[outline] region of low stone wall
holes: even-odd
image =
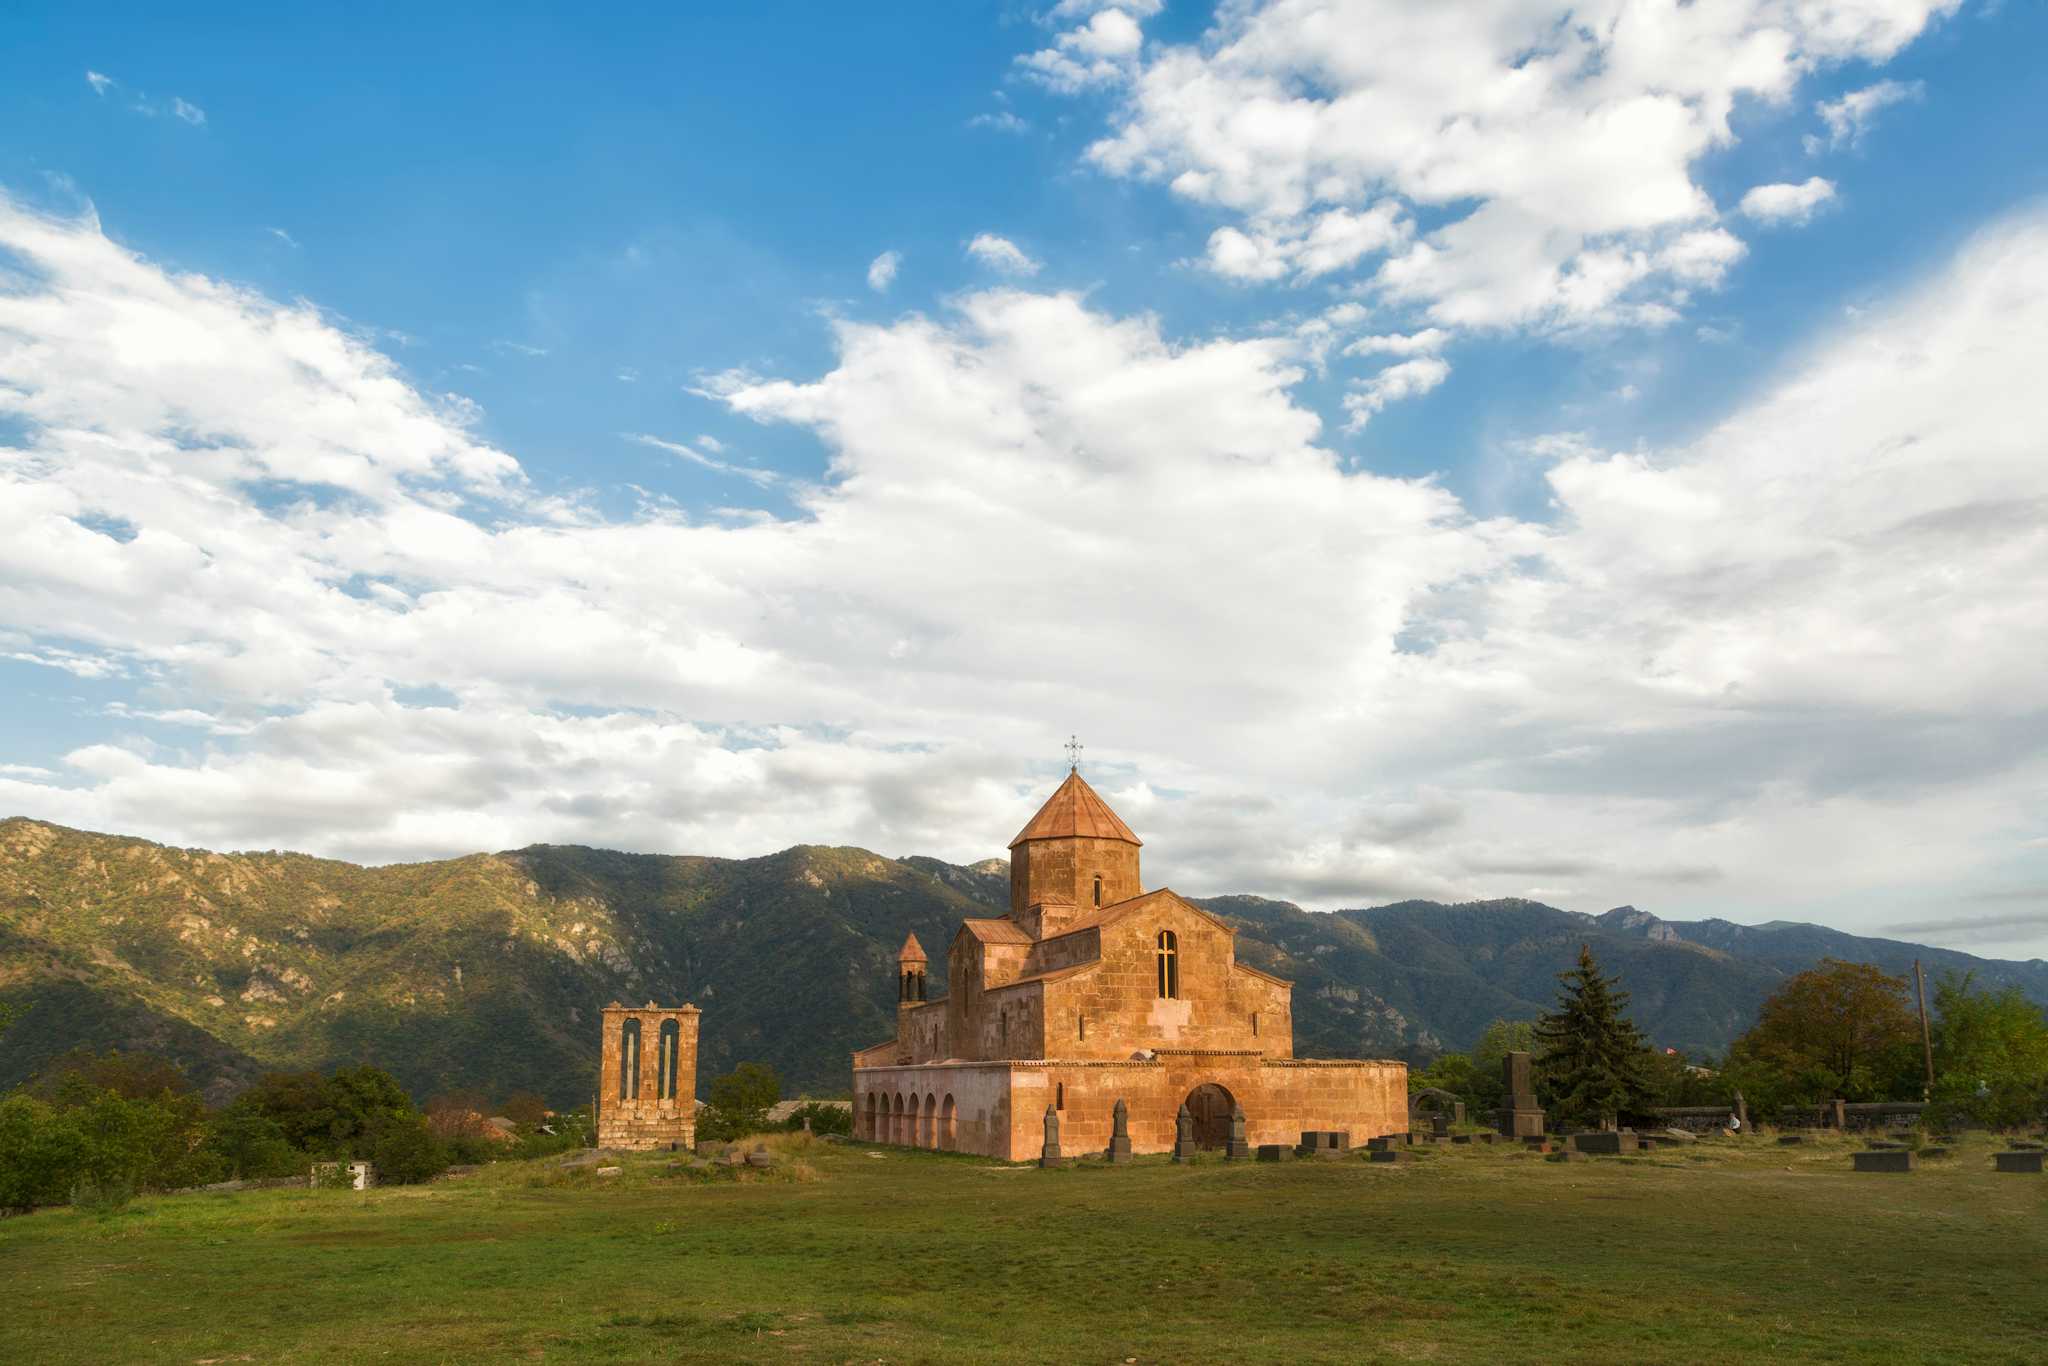
[[[1650,1112],[1664,1127],[1698,1133],[1717,1131],[1728,1126],[1733,1111],[1729,1105],[1693,1107],[1659,1107]]]
[[[1842,1108],[1844,1113],[1843,1128],[1847,1131],[1918,1127],[1927,1106],[1920,1102],[1866,1102],[1845,1104]],[[1781,1128],[1832,1128],[1834,1107],[1830,1104],[1807,1107],[1786,1107],[1780,1111],[1777,1122]]]

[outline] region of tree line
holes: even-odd
[[[1720,1060],[1654,1048],[1627,1015],[1628,995],[1583,944],[1574,967],[1561,974],[1556,1008],[1534,1021],[1494,1021],[1470,1052],[1444,1054],[1410,1076],[1411,1091],[1434,1087],[1455,1093],[1482,1115],[1503,1104],[1501,1060],[1510,1050],[1531,1052],[1538,1099],[1559,1127],[1593,1127],[1664,1107],[1730,1104],[1739,1090],[1754,1119],[1770,1122],[1785,1112],[1829,1101],[1927,1101],[1931,1123],[2015,1128],[2048,1115],[2048,1016],[2014,987],[1986,990],[1969,974],[1945,973],[1935,981],[1925,1041],[1906,980],[1871,965],[1829,959],[1793,977],[1763,1004],[1756,1022]]]

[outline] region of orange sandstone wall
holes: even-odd
[[[597,1146],[604,1148],[651,1149],[674,1144],[683,1148],[693,1147],[699,1011],[691,1005],[672,1010],[655,1008],[630,1009],[614,1006],[603,1011]],[[678,1025],[677,1073],[674,1097],[664,1100],[659,1093],[661,1025],[672,1018]],[[622,1098],[622,1044],[626,1020],[639,1021],[638,1098]]]
[[[1123,841],[1077,837],[1028,841],[1011,850],[1011,917],[1022,922],[1026,909],[1035,901],[1057,898],[1071,902],[1076,915],[1085,916],[1097,908],[1094,886],[1095,877],[1102,877],[1102,907],[1140,895],[1139,848]]]

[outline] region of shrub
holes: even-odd
[[[64,1202],[84,1169],[85,1142],[74,1113],[19,1093],[0,1101],[0,1209],[20,1210]]]
[[[73,1208],[83,1213],[104,1218],[117,1212],[131,1202],[135,1194],[135,1188],[126,1182],[85,1180],[74,1184],[69,1201]]]
[[[801,1131],[807,1118],[810,1122],[811,1131],[817,1135],[836,1134],[850,1135],[852,1128],[852,1115],[849,1108],[817,1102],[810,1102],[798,1106],[790,1115],[784,1127],[792,1131]]]
[[[451,1154],[447,1145],[435,1138],[418,1116],[389,1115],[378,1121],[363,1147],[362,1154],[375,1166],[379,1183],[412,1184],[426,1181],[446,1170],[450,1163]]]

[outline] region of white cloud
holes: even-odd
[[[173,115],[187,123],[196,126],[202,126],[207,122],[204,110],[178,97],[173,96],[170,107]]]
[[[1811,154],[1827,148],[1853,147],[1859,144],[1881,110],[1899,103],[1917,101],[1924,97],[1924,83],[1887,80],[1848,93],[1836,100],[1820,102],[1814,107],[1829,131],[1825,144],[1820,139],[1809,137],[1805,145]]]
[[[1428,393],[1443,383],[1450,373],[1451,366],[1439,356],[1422,356],[1393,364],[1354,386],[1342,401],[1351,418],[1346,429],[1355,431],[1363,428],[1372,417],[1391,403]]]
[[[1441,350],[1449,339],[1449,333],[1441,329],[1431,328],[1412,334],[1386,334],[1361,337],[1348,344],[1344,349],[1344,355],[1357,356],[1381,354],[1407,356],[1433,353]]]
[[[1732,259],[1713,204],[1692,173],[1702,156],[1735,141],[1729,118],[1739,100],[1784,103],[1813,69],[1889,59],[1959,0],[1731,0],[1711,5],[1662,0],[1505,0],[1492,4],[1417,5],[1403,0],[1251,0],[1225,7],[1200,43],[1132,51],[1120,65],[1086,65],[1074,57],[1078,28],[1034,58],[1059,90],[1105,85],[1119,93],[1111,132],[1091,147],[1088,159],[1109,174],[1154,180],[1226,219],[1211,235],[1206,261],[1218,274],[1258,282],[1364,270],[1386,299],[1415,307],[1439,327],[1541,329],[1664,324],[1719,272],[1687,273],[1712,245]],[[1417,238],[1409,227],[1411,209],[1451,214],[1450,221]]]
[[[663,450],[710,470],[744,479],[763,487],[780,483],[780,476],[772,471],[728,462],[683,443],[673,442],[645,434],[625,434],[625,439],[647,446]],[[700,438],[700,444],[712,450],[723,450],[722,446],[708,438]]]
[[[894,250],[887,250],[875,257],[866,270],[866,278],[869,288],[878,293],[885,293],[896,278],[902,259],[901,253]]]
[[[1031,129],[1031,123],[1008,109],[994,112],[978,114],[968,121],[968,127],[987,128],[995,131],[1021,135]]]
[[[150,682],[149,711],[198,725],[195,745],[157,750],[109,735],[72,751],[58,779],[0,772],[0,809],[192,842],[393,858],[566,839],[645,849],[749,854],[807,839],[970,857],[993,852],[1052,774],[1067,730],[1090,741],[1091,776],[1146,834],[1148,876],[1193,893],[1245,889],[1345,905],[1387,896],[1537,892],[1586,910],[1634,899],[1663,911],[1890,922],[2001,860],[2044,857],[2029,803],[2048,778],[2048,720],[2031,681],[2048,621],[2048,474],[2034,440],[2032,373],[2048,345],[2048,214],[2016,218],[1980,235],[1949,268],[1815,342],[1774,384],[1683,449],[1611,453],[1565,437],[1538,444],[1558,520],[1476,519],[1437,483],[1347,471],[1294,393],[1310,341],[1292,334],[1176,343],[1152,319],[1111,316],[1072,296],[1002,288],[964,295],[945,316],[833,323],[837,360],[811,379],[725,374],[705,383],[736,416],[813,431],[830,453],[820,484],[783,487],[795,513],[694,517],[656,498],[621,518],[533,490],[510,458],[475,440],[464,408],[422,394],[388,359],[317,316],[193,274],[169,274],[108,241],[93,221],[51,222],[7,207],[0,228],[19,280],[0,300],[0,410],[23,434],[0,452],[0,625],[11,652],[68,654]],[[1406,339],[1378,350],[1403,366],[1438,357]]]
[[[274,226],[267,229],[268,233],[288,246],[296,248],[300,245],[286,229]]]
[[[1809,221],[1820,207],[1836,198],[1836,188],[1832,182],[1817,176],[1800,183],[1778,183],[1755,186],[1745,194],[1740,203],[1741,213],[1760,223],[1802,225]]]
[[[1072,94],[1093,87],[1113,84],[1128,79],[1142,47],[1142,29],[1125,7],[1107,6],[1095,9],[1078,25],[1058,35],[1054,46],[1018,58],[1018,64],[1028,78],[1060,93]]]
[[[968,255],[984,265],[1001,273],[1016,276],[1034,276],[1041,268],[1041,263],[1031,257],[1006,238],[990,233],[980,233],[966,247]]]
[[[92,88],[95,94],[104,96],[109,89],[115,87],[118,83],[112,78],[94,70],[86,70],[85,78]]]
[[[492,350],[504,355],[516,355],[528,358],[541,358],[550,354],[549,349],[504,339],[497,339],[490,343]]]

